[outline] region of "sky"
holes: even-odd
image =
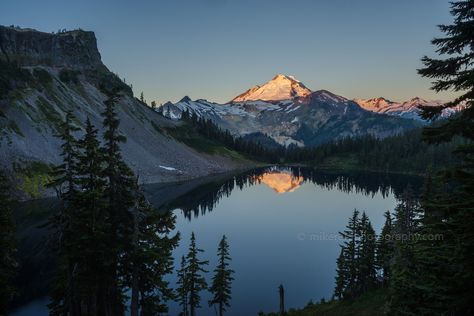
[[[294,76],[312,90],[325,89],[348,98],[368,98],[382,96],[395,101],[403,101],[415,96],[431,99],[449,100],[455,95],[451,93],[437,94],[430,89],[430,80],[419,76],[415,70],[423,66],[420,59],[424,54],[435,58],[435,49],[429,41],[440,34],[436,25],[452,23],[448,0],[403,0],[391,1],[369,0],[292,0],[99,0],[0,0],[0,24],[34,28],[44,32],[81,28],[95,32],[103,61],[108,68],[133,84],[135,95],[143,91],[146,100],[161,103],[179,100],[186,95],[194,99],[202,98],[217,102],[226,102],[256,84],[263,84],[279,73]]]

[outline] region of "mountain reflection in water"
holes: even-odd
[[[144,186],[149,200],[155,207],[164,210],[182,209],[185,217],[189,219],[203,215],[208,211],[212,211],[221,199],[229,196],[233,190],[261,184],[267,185],[278,194],[293,192],[305,183],[309,182],[328,190],[335,189],[347,193],[360,193],[372,197],[379,193],[385,198],[392,193],[398,198],[409,183],[416,193],[422,186],[422,178],[416,176],[361,172],[350,172],[346,173],[316,170],[312,168],[302,167],[274,167],[259,168],[236,175],[223,177],[218,177],[212,181],[201,183],[192,189],[184,191],[182,195],[174,196],[167,200],[163,198],[169,196],[168,192],[152,186]]]
[[[265,172],[257,177],[258,181],[265,184],[279,194],[294,192],[298,188],[299,188],[304,179],[302,176],[296,176],[292,174],[289,170],[280,171],[280,170]]]

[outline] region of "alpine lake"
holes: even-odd
[[[231,306],[225,314],[231,316],[258,315],[259,311],[269,312],[278,310],[279,302],[278,288],[280,284],[285,288],[285,308],[303,307],[311,300],[330,299],[333,293],[337,258],[341,241],[338,232],[343,230],[354,209],[366,212],[376,232],[380,233],[384,220],[383,213],[388,210],[393,211],[404,189],[409,185],[416,191],[422,187],[423,179],[413,176],[361,172],[317,171],[309,168],[289,167],[265,167],[237,174],[218,175],[184,182],[169,184],[151,184],[144,187],[148,199],[160,212],[171,211],[176,215],[176,229],[181,235],[180,244],[174,252],[175,266],[177,270],[182,254],[186,254],[191,233],[195,233],[198,247],[204,250],[200,259],[210,260],[206,277],[209,284],[217,261],[217,246],[224,233],[230,245],[231,267],[235,272],[233,281]],[[51,198],[20,203],[15,210],[15,219],[17,224],[21,270],[16,282],[19,293],[13,316],[37,316],[48,315],[48,291],[54,270],[55,259],[51,250],[50,231],[45,223],[58,204],[56,199]],[[201,308],[197,310],[197,315],[215,315],[214,307],[208,307],[209,293],[203,290]],[[174,302],[169,302],[170,315],[179,315],[180,307]],[[176,273],[167,277],[172,286],[176,286]]]

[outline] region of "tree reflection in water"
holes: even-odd
[[[158,202],[154,205],[162,210],[181,209],[188,220],[201,215],[205,215],[207,211],[212,211],[222,198],[230,196],[233,190],[260,184],[265,184],[279,194],[296,191],[302,184],[310,182],[322,188],[330,190],[336,189],[348,193],[360,193],[372,197],[379,193],[386,198],[391,192],[398,198],[409,183],[416,192],[422,185],[422,178],[414,176],[363,172],[355,172],[343,173],[331,171],[322,171],[304,167],[272,167],[261,168],[203,184],[165,203]]]

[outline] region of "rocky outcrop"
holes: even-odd
[[[23,29],[11,27],[0,26],[0,58],[5,61],[12,62],[16,62],[23,66],[36,66],[40,65],[45,66],[66,67],[72,69],[93,69],[102,64],[101,57],[97,47],[96,37],[93,32],[79,30],[67,31],[60,33],[49,33],[41,32],[31,29]]]

